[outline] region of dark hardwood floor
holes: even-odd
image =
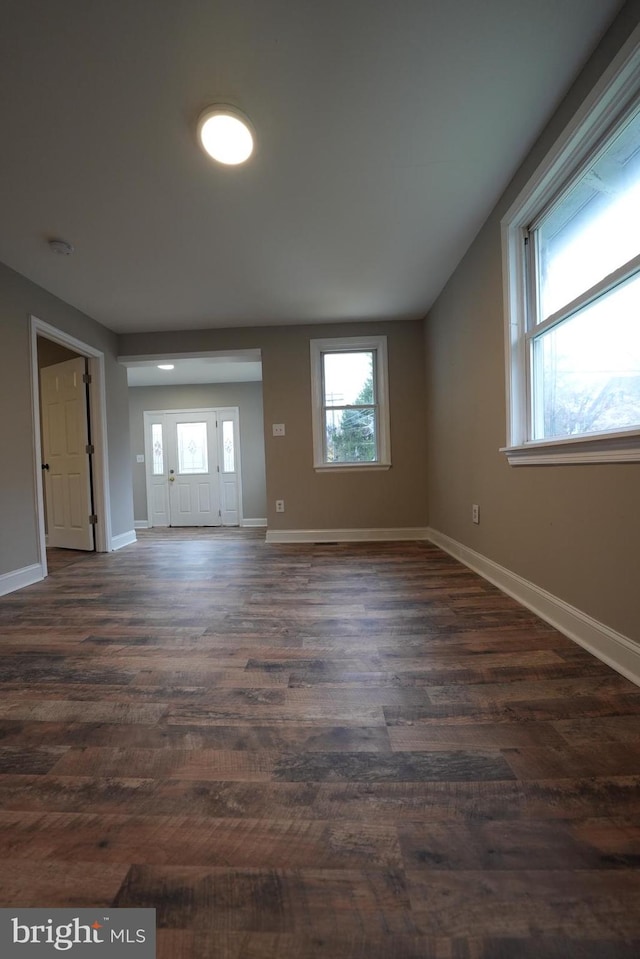
[[[640,690],[433,546],[423,543],[267,547],[260,531],[142,531],[138,543],[113,554],[78,555],[43,582],[0,599],[0,906],[151,906],[157,909],[159,959],[637,959],[640,950]]]

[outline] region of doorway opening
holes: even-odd
[[[37,528],[42,577],[48,574],[47,545],[59,549],[106,552],[111,550],[110,517],[106,440],[106,406],[104,386],[104,355],[99,351],[32,316],[31,321],[32,404]]]
[[[203,409],[144,411],[144,431],[148,518],[150,527],[220,527],[238,527],[243,521],[239,426],[239,411],[237,407]]]

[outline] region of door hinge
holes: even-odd
[[[87,444],[85,447],[85,453],[91,455],[95,454],[95,448],[93,444]]]
[[[91,375],[88,373],[84,373],[82,378],[82,382],[85,384],[91,384],[92,380]]]
[[[98,521],[98,518],[96,514],[91,514],[89,517],[89,524],[92,525],[96,525]]]

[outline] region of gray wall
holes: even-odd
[[[243,515],[245,519],[264,519],[266,515],[266,493],[262,386],[261,382],[251,383],[191,385],[169,387],[147,387],[129,388],[130,427],[135,521],[143,521],[148,519],[146,489],[145,465],[136,463],[136,454],[144,452],[143,411],[220,407],[239,407],[242,483]]]
[[[104,352],[107,398],[107,435],[113,536],[133,529],[133,512],[129,445],[126,371],[116,362],[116,336],[96,322],[0,263],[0,434],[3,446],[11,454],[11,469],[3,470],[2,493],[0,500],[0,575],[40,562],[37,544],[35,474],[31,402],[32,393],[29,330],[29,315],[33,314],[43,321]]]
[[[385,528],[421,527],[427,525],[426,482],[426,441],[424,407],[424,366],[421,321],[383,323],[359,323],[288,327],[263,327],[235,330],[203,330],[190,332],[122,335],[119,340],[120,355],[173,354],[212,350],[261,349],[262,356],[268,528],[275,530],[302,529]],[[313,468],[311,421],[310,338],[360,335],[387,334],[388,342],[392,469],[383,471],[316,473]],[[272,437],[271,424],[285,423],[286,436]],[[285,499],[285,514],[275,514],[275,499]]]
[[[640,603],[637,590],[640,567],[640,464],[533,467],[510,467],[498,448],[506,444],[505,378],[500,220],[604,69],[640,19],[640,3],[626,5],[482,229],[429,314],[425,325],[428,427],[431,448],[428,487],[431,526],[488,557],[631,638],[640,640]],[[476,527],[471,522],[471,503],[481,505],[481,524]]]

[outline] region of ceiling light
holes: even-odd
[[[159,363],[158,368],[162,370],[173,370],[174,368],[174,364],[160,364]]]
[[[218,105],[207,108],[200,116],[197,127],[199,140],[206,153],[219,162],[228,165],[236,165],[245,162],[252,154],[254,147],[254,137],[250,122],[239,110],[225,105]]]
[[[52,239],[47,242],[51,251],[59,255],[70,255],[74,249],[72,244],[62,239]]]

